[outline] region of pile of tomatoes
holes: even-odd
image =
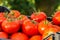
[[[0,38],[8,39],[15,40],[42,40],[49,35],[53,33],[59,32],[60,30],[60,11],[55,12],[52,18],[52,21],[47,20],[47,15],[43,12],[36,12],[32,13],[30,17],[29,18],[25,15],[21,14],[19,11],[15,10],[10,10],[10,13],[4,12],[0,12]],[[49,39],[48,37],[48,40],[52,40],[51,36]]]

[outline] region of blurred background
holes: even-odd
[[[0,0],[0,6],[4,6],[11,10],[12,9],[20,11],[21,13],[26,15],[30,15],[34,12],[38,12],[42,11],[46,13],[48,15],[46,16],[51,16],[55,13],[53,12],[60,10],[60,0]]]

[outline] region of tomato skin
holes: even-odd
[[[4,32],[0,32],[0,38],[6,38],[7,40],[8,36],[5,32]]]
[[[38,35],[35,35],[33,36],[28,40],[42,40],[42,36]]]
[[[22,25],[22,31],[29,36],[32,36],[38,34],[38,30],[36,25],[34,24],[29,20],[25,20],[23,24]]]
[[[57,33],[58,32],[60,31],[60,26],[56,25],[53,25],[53,28],[57,29]]]
[[[2,30],[10,34],[10,33],[14,33],[18,31],[20,27],[20,23],[17,21],[8,22],[7,20],[6,20],[2,22]]]
[[[48,20],[45,20],[41,21],[38,25],[38,30],[40,34],[43,34],[45,32],[43,31],[47,29],[51,26]]]
[[[52,19],[53,23],[57,25],[60,25],[60,11],[59,11],[55,12],[55,13]]]
[[[1,24],[4,20],[6,20],[6,17],[5,19],[4,15],[6,13],[0,12],[0,26]]]
[[[8,16],[17,18],[18,17],[20,16],[20,12],[17,10],[11,10],[9,14],[8,15]]]
[[[46,19],[47,17],[45,13],[44,12],[40,12],[38,13],[34,13],[31,15],[31,19],[37,21],[37,22],[41,22],[41,21]]]
[[[0,17],[3,17],[4,15],[4,13],[2,12],[0,12]]]
[[[15,33],[11,36],[11,40],[28,40],[27,34],[26,36],[24,33]]]
[[[5,20],[7,19],[4,17],[0,17],[0,24]]]

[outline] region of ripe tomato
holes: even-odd
[[[37,25],[31,22],[31,20],[25,20],[22,25],[22,31],[29,36],[35,35],[39,33],[38,32]]]
[[[18,31],[20,27],[20,23],[19,22],[14,20],[13,21],[10,19],[8,19],[2,22],[2,28],[5,32],[10,33],[14,33]]]
[[[42,36],[38,35],[35,35],[33,36],[28,40],[42,40]]]
[[[55,13],[53,17],[52,20],[54,24],[60,25],[60,11],[58,11],[56,12]]]
[[[43,12],[36,12],[38,13],[34,13],[31,15],[31,19],[35,20],[35,21],[39,22],[47,18],[46,14]]]
[[[16,19],[21,22],[19,23],[21,24],[26,20],[28,20],[28,17],[24,15],[21,15]]]
[[[41,21],[38,25],[38,30],[40,34],[43,34],[45,30],[49,28],[51,26],[48,20],[45,20]]]
[[[4,32],[0,32],[0,38],[6,38],[7,40],[8,36],[5,32]]]
[[[16,18],[20,16],[20,12],[16,10],[11,10],[9,14],[7,15],[11,17],[16,17]]]
[[[28,38],[25,34],[21,33],[15,33],[11,36],[11,40],[28,40]]]
[[[52,27],[51,27],[47,29],[46,29],[43,34],[43,38],[45,38],[51,34],[54,33],[56,33],[58,30]]]

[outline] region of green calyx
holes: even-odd
[[[10,15],[11,14],[13,16],[14,16],[14,12],[11,11]]]
[[[44,24],[48,25],[46,24],[50,23],[46,20],[44,22]]]
[[[20,20],[25,16],[23,15],[21,15],[16,19]]]
[[[40,14],[40,12],[36,12],[33,14],[38,15]]]
[[[4,17],[7,18],[8,18],[8,12],[4,12]]]
[[[10,22],[15,21],[17,19],[15,18],[7,18],[7,21]]]
[[[32,23],[37,24],[37,22],[33,20],[31,20]]]

